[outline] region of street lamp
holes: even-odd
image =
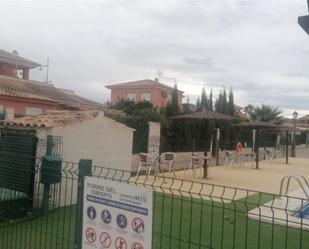
[[[291,157],[296,157],[296,147],[295,149],[296,145],[296,126],[298,114],[296,111],[294,111],[293,116],[294,125],[293,134],[292,139],[293,137],[292,142],[291,153]]]

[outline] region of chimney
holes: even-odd
[[[14,108],[5,108],[5,119],[8,120],[13,120],[14,118]]]

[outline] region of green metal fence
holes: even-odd
[[[62,162],[60,171],[54,168],[52,170],[46,169],[42,160],[38,159],[33,173],[35,177],[33,195],[26,197],[31,204],[27,209],[14,216],[7,216],[0,211],[0,248],[7,249],[68,249],[79,248],[82,235],[81,229],[82,201],[81,193],[84,175],[91,175],[103,180],[107,179],[152,188],[154,193],[153,249],[199,249],[204,248],[223,249],[280,249],[309,249],[309,222],[306,218],[306,211],[300,211],[308,204],[308,200],[253,191],[210,184],[198,181],[193,181],[157,176],[143,176],[135,177],[129,172],[91,165],[91,162],[83,160],[79,163]],[[48,197],[48,210],[44,206],[44,177],[55,179],[54,183],[50,183],[50,189]],[[14,194],[11,198],[20,199],[25,198]],[[5,172],[6,168],[0,168],[0,172]],[[4,200],[3,195],[0,200]]]

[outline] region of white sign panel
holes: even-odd
[[[109,180],[92,177],[86,177],[84,184],[83,227],[83,234],[82,249],[91,249],[95,248],[102,249],[108,248],[117,249],[151,249],[152,245],[152,221],[153,193],[152,189],[127,184]]]

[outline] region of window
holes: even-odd
[[[127,93],[127,100],[136,101],[136,93]]]
[[[141,101],[149,101],[150,103],[151,99],[151,94],[149,93],[141,93]]]
[[[26,107],[26,113],[24,114],[32,116],[34,115],[38,115],[42,113],[42,109],[41,108],[31,107]]]

